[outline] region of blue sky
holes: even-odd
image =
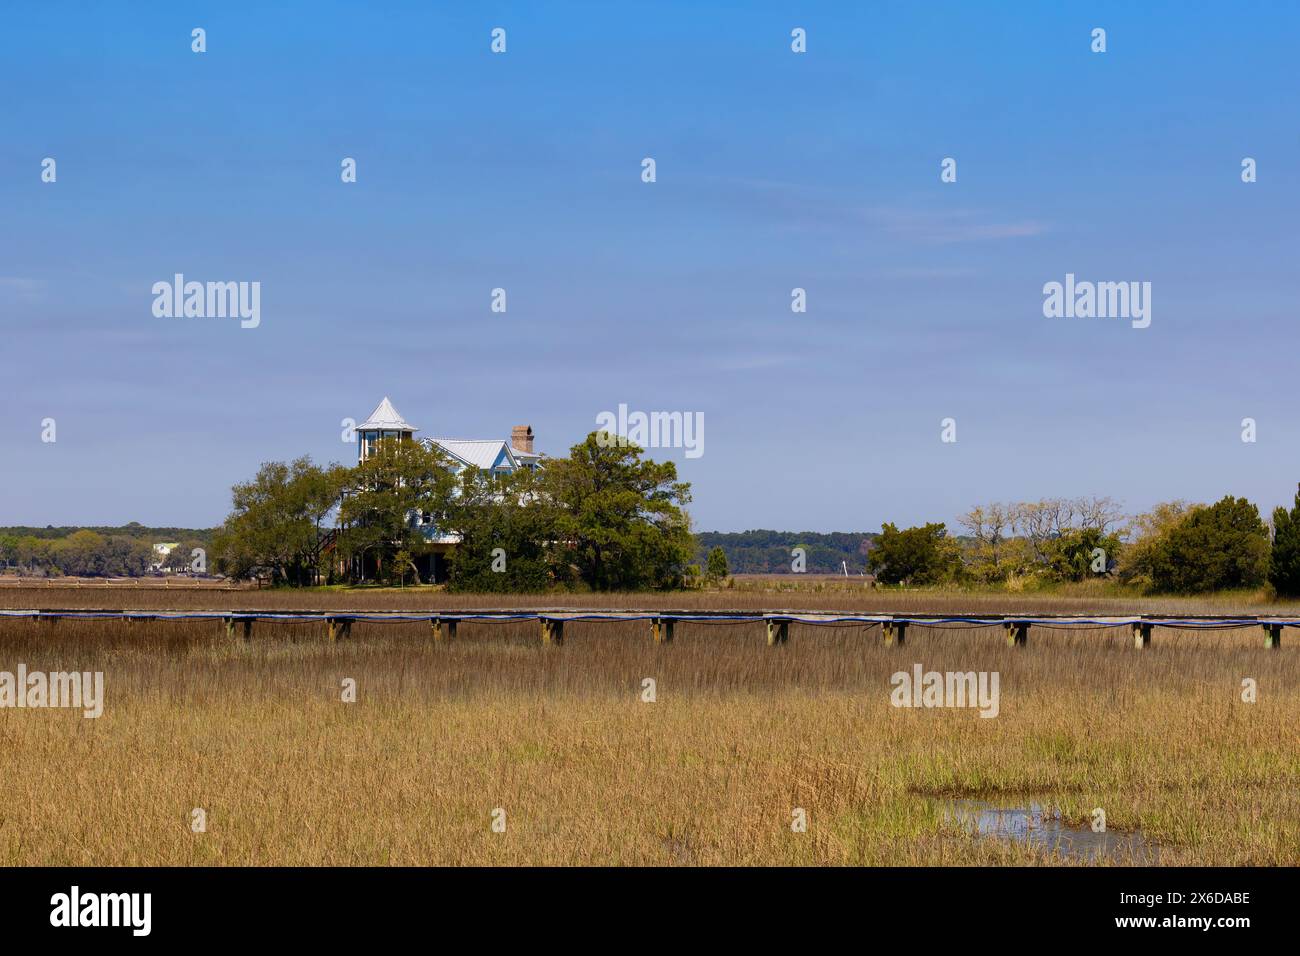
[[[703,413],[704,456],[664,450],[694,487],[698,529],[848,530],[953,518],[976,502],[1110,494],[1134,512],[1161,500],[1246,495],[1266,509],[1291,499],[1300,476],[1295,364],[1300,277],[1300,96],[1293,50],[1300,8],[1282,4],[1117,4],[423,3],[21,5],[0,14],[0,448],[0,524],[215,525],[229,511],[229,488],[269,459],[348,460],[339,422],[364,416],[385,394],[425,435],[505,438],[514,423],[533,424],[541,451],[562,454],[609,409]],[[242,330],[235,319],[155,318],[151,285],[180,272],[194,280],[261,282],[261,326]],[[1096,281],[1151,281],[1153,322],[1044,318],[1042,286],[1069,273]],[[790,312],[791,288],[807,289],[808,313]],[[807,29],[808,53],[791,53],[791,28]],[[342,158],[358,160],[358,183],[340,182]],[[507,29],[507,53],[489,52],[492,28]],[[957,183],[939,181],[942,158],[958,160]],[[191,28],[207,29],[207,53],[191,53]],[[56,158],[58,182],[41,183],[42,158]],[[1240,182],[1245,156],[1257,159],[1258,183]],[[1090,52],[1092,28],[1107,29],[1107,52]],[[1242,418],[1257,419],[1258,442],[1241,442]],[[489,311],[495,287],[507,289],[507,313]],[[939,441],[945,417],[957,420],[957,443]],[[640,181],[645,156],[656,159],[657,183]],[[57,442],[41,442],[42,419],[56,420]]]

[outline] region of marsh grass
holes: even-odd
[[[679,624],[672,645],[654,646],[646,623],[569,624],[563,647],[543,648],[534,624],[462,624],[455,642],[433,644],[426,625],[356,624],[349,641],[327,644],[320,625],[258,623],[252,642],[228,641],[218,623],[67,621],[54,624],[0,619],[0,669],[103,670],[107,687],[104,716],[90,721],[71,711],[0,710],[0,864],[926,864],[1068,863],[1025,846],[978,838],[943,817],[943,801],[958,798],[1047,800],[1077,825],[1102,806],[1111,830],[1139,830],[1158,845],[1164,865],[1295,864],[1300,858],[1300,658],[1293,644],[1268,652],[1254,631],[1157,632],[1150,649],[1135,652],[1126,629],[1061,631],[1035,627],[1026,648],[1006,648],[1000,630],[911,628],[905,648],[883,647],[878,628],[793,626],[787,646],[767,648],[761,625]],[[890,674],[919,662],[928,670],[999,670],[1001,716],[983,720],[972,710],[905,710],[889,706]],[[533,600],[383,592],[186,594],[187,606],[372,607],[523,606]],[[732,593],[563,599],[557,606],[747,606]],[[176,593],[95,593],[88,606],[176,607]],[[7,606],[74,605],[70,588],[56,602],[3,592]],[[199,806],[208,813],[208,833],[191,833],[189,812]],[[1258,680],[1258,703],[1240,701],[1244,677]],[[808,811],[808,833],[790,832],[794,807]],[[341,681],[357,680],[357,703],[340,701]],[[639,701],[645,677],[656,680],[657,703]],[[491,810],[506,809],[506,833],[491,832]],[[880,595],[867,595],[857,608],[881,609]]]

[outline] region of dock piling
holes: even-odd
[[[883,642],[885,646],[904,646],[906,642],[906,635],[907,621],[891,620],[882,622]]]
[[[238,618],[234,615],[229,615],[224,618],[225,633],[227,640],[234,640],[236,621],[242,625],[242,636],[245,641],[250,641],[252,636],[253,618]]]
[[[784,644],[788,642],[789,621],[772,618],[767,618],[767,642],[768,646],[775,646]]]
[[[564,621],[560,619],[540,617],[542,644],[546,646],[560,646],[563,642],[563,633]]]

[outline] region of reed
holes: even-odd
[[[0,864],[974,864],[1066,862],[970,835],[943,818],[942,801],[954,797],[1030,798],[1059,807],[1074,822],[1102,806],[1111,829],[1139,829],[1161,846],[1161,862],[1177,865],[1294,864],[1300,840],[1300,752],[1292,729],[1300,719],[1300,657],[1291,646],[1266,653],[1255,634],[1217,631],[1158,635],[1150,650],[1136,653],[1126,632],[1036,630],[1029,647],[1008,649],[997,631],[913,629],[904,648],[882,647],[879,629],[792,626],[789,644],[769,649],[759,625],[679,624],[673,644],[654,646],[645,623],[569,624],[563,647],[541,648],[534,624],[461,624],[456,641],[434,644],[427,625],[356,624],[350,640],[328,644],[317,626],[258,623],[254,641],[227,640],[218,623],[63,622],[0,621],[0,669],[103,670],[106,710],[96,721],[65,710],[0,710]],[[890,674],[916,664],[936,670],[998,670],[1001,678],[1000,716],[984,720],[971,710],[905,710],[889,706]],[[537,603],[535,599],[364,592],[337,594],[235,594],[239,606],[443,607]],[[623,598],[625,604],[710,607],[743,606],[733,592]],[[122,606],[181,606],[176,594],[122,593]],[[195,594],[196,606],[231,606],[231,594]],[[606,596],[562,597],[557,605],[610,604]],[[1239,699],[1244,677],[1258,681],[1257,703]],[[808,833],[791,832],[792,809],[807,811]],[[207,811],[207,833],[190,831],[192,809]],[[340,700],[344,678],[356,680],[357,702]],[[645,677],[656,681],[656,703],[640,700]],[[495,807],[506,810],[506,832],[490,828]],[[881,607],[879,595],[867,594],[857,607]],[[84,606],[109,604],[99,593]]]

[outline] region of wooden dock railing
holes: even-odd
[[[653,641],[666,644],[674,639],[676,623],[734,624],[764,623],[769,646],[778,647],[789,641],[789,625],[880,627],[884,645],[904,646],[909,627],[946,629],[1002,628],[1009,647],[1025,646],[1032,627],[1063,629],[1130,628],[1136,649],[1150,647],[1153,630],[1160,628],[1180,630],[1261,628],[1266,648],[1279,648],[1283,627],[1300,627],[1300,618],[1236,615],[1129,615],[1111,616],[984,614],[979,615],[866,613],[849,611],[649,609],[591,609],[577,608],[417,610],[413,611],[244,609],[240,610],[147,610],[72,608],[0,609],[0,619],[22,619],[53,624],[63,619],[137,622],[209,620],[223,624],[226,636],[251,639],[255,622],[323,623],[329,641],[349,638],[353,623],[428,624],[434,641],[455,640],[459,623],[497,623],[538,622],[543,645],[562,645],[566,623],[648,621]]]

